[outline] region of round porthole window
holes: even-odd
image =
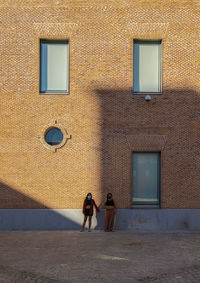
[[[61,130],[58,128],[54,127],[50,129],[46,132],[45,136],[45,140],[47,143],[48,144],[52,146],[59,145],[63,140],[63,134]]]

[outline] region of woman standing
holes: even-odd
[[[91,232],[91,228],[93,212],[93,207],[94,205],[98,213],[99,211],[99,209],[96,204],[94,199],[92,199],[92,194],[90,193],[88,193],[84,201],[83,206],[84,221],[83,222],[81,232],[84,232],[85,225],[88,217],[89,217],[89,230],[87,231]]]
[[[104,205],[104,206],[106,209],[105,214],[104,232],[111,231],[112,233],[113,229],[114,223],[116,211],[117,208],[116,203],[113,199],[112,194],[113,193],[108,193],[107,196],[107,200]]]

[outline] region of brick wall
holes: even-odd
[[[80,208],[84,197],[90,190],[99,204],[107,192],[111,191],[121,208],[129,208],[131,204],[131,151],[161,151],[162,162],[161,201],[161,208],[200,208],[200,183],[199,179],[200,165],[199,153],[200,145],[200,79],[199,50],[200,28],[199,20],[200,6],[199,1],[174,1],[166,0],[160,1],[144,0],[114,1],[90,0],[86,1],[46,0],[23,1],[19,0],[0,1],[1,40],[0,45],[0,94],[1,116],[0,159],[0,208]],[[152,95],[151,102],[146,102],[143,95],[132,95],[133,57],[133,38],[158,38],[163,40],[163,95]],[[70,39],[70,91],[68,95],[39,95],[39,38],[55,38]],[[42,136],[45,128],[56,122],[61,125],[71,137],[63,147],[54,152],[46,148],[42,142]]]

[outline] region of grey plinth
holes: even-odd
[[[115,230],[122,230],[147,231],[153,232],[172,231],[200,231],[200,209],[118,209],[115,221]],[[48,209],[0,209],[0,230],[80,230],[83,219],[83,215],[81,209],[56,209],[52,210]],[[104,210],[99,213],[94,213],[92,228],[97,230],[103,229],[104,217]]]

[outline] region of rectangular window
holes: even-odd
[[[134,40],[133,51],[133,80],[134,86],[133,84],[133,89],[135,93],[161,93],[161,67],[162,69],[161,62],[161,40]]]
[[[43,38],[40,42],[40,93],[68,93],[69,89],[69,44],[68,40],[43,40]]]
[[[160,185],[160,153],[133,153],[132,160],[132,204],[144,204],[159,205]]]

